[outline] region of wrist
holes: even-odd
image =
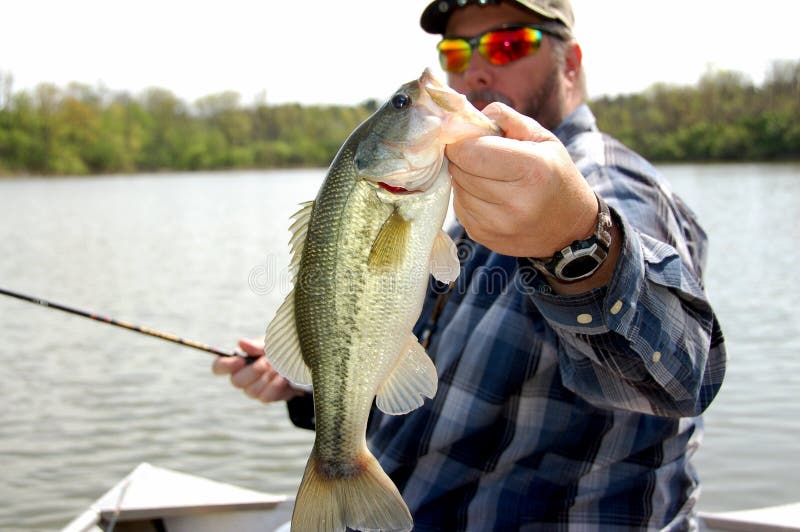
[[[597,214],[593,232],[586,238],[577,240],[557,251],[549,258],[528,258],[531,264],[549,278],[561,283],[573,283],[588,278],[598,271],[608,258],[613,243],[612,230],[612,221],[609,208],[599,195],[595,194],[597,202]]]

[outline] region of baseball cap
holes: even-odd
[[[574,24],[574,17],[570,0],[435,0],[426,7],[421,16],[420,25],[424,31],[434,34],[444,34],[448,20],[453,11],[470,4],[481,5],[498,4],[502,1],[515,4],[545,18],[558,21],[564,25],[571,35]]]

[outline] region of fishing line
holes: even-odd
[[[179,336],[108,317],[92,312],[68,306],[32,296],[0,288],[0,294],[49,308],[80,316],[102,323],[108,324],[153,337],[223,357],[240,357],[245,359],[248,365],[259,358],[239,351],[227,351],[191,340],[179,337]]]

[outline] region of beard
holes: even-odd
[[[512,101],[510,97],[501,92],[489,89],[477,89],[466,94],[468,100],[480,110],[490,103],[495,102],[500,102],[510,106],[522,114],[534,119],[544,127],[551,130],[560,124],[564,117],[562,100],[559,96],[561,92],[561,79],[557,70],[552,70],[542,82],[517,105]]]
[[[520,105],[519,112],[536,120],[544,127],[551,130],[558,126],[564,120],[564,114],[563,110],[564,106],[563,100],[560,96],[562,92],[562,80],[557,70],[551,70],[543,81],[536,90],[531,93]]]

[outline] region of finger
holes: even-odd
[[[505,139],[501,137],[479,137],[477,138],[470,138],[454,143],[446,145],[445,154],[449,162],[449,169],[452,175],[454,170],[460,170],[466,173],[474,175],[484,175],[483,168],[491,166],[485,164],[485,159],[494,151],[499,149]]]
[[[264,354],[264,344],[263,339],[255,339],[241,338],[238,342],[239,347],[247,354],[253,356],[260,356]]]
[[[254,398],[259,398],[263,391],[268,387],[270,379],[268,375],[262,375],[262,376],[244,388],[244,391],[247,396]]]
[[[251,385],[265,374],[269,372],[275,372],[264,357],[260,357],[253,364],[247,365],[235,373],[231,374],[231,383],[236,387],[244,389]]]
[[[542,126],[535,120],[516,111],[509,106],[500,102],[494,102],[486,107],[482,112],[488,117],[494,121],[503,132],[505,138],[538,142],[556,140],[554,134]]]
[[[536,159],[534,151],[537,144],[510,138],[491,136],[485,136],[466,140],[446,146],[446,155],[451,164],[465,173],[468,179],[485,180],[484,186],[492,186],[492,182],[515,182],[524,181],[531,172],[532,167],[536,167],[540,164]]]
[[[245,366],[246,362],[242,357],[236,356],[222,357],[220,356],[215,359],[212,365],[212,372],[216,375],[226,375],[234,373],[240,370]]]
[[[279,377],[280,381],[275,383],[271,386],[267,387],[258,397],[261,401],[267,402],[278,401],[288,401],[288,400],[298,396],[304,395],[304,392],[293,387],[291,385],[285,378]]]
[[[267,379],[262,379],[263,384],[254,396],[263,402],[270,402],[282,400],[286,400],[293,397],[292,389],[288,381],[278,374],[274,374]]]
[[[491,226],[499,218],[503,218],[508,207],[502,203],[489,201],[465,188],[465,182],[453,180],[452,184],[453,190],[453,204],[456,215],[463,224],[466,219],[475,219],[482,220],[482,225]]]
[[[266,403],[271,402],[288,400],[296,396],[304,394],[303,392],[292,387],[288,380],[276,373],[267,373],[255,382],[250,385],[244,390],[247,395]]]
[[[472,175],[455,165],[451,164],[450,169],[452,180],[452,184],[455,196],[468,196],[472,199],[481,202],[496,205],[504,204],[503,189],[502,185],[497,186],[497,182],[476,176]]]
[[[479,235],[475,235],[471,229],[475,221],[474,217],[469,209],[464,207],[464,201],[459,199],[454,195],[453,204],[454,212],[458,220],[466,231],[469,237],[477,242],[482,243]]]
[[[474,240],[491,248],[490,241],[496,229],[488,225],[494,224],[496,216],[487,216],[486,204],[468,195],[462,195],[455,194],[453,200],[453,205],[455,214],[457,218],[466,230],[468,235]]]

